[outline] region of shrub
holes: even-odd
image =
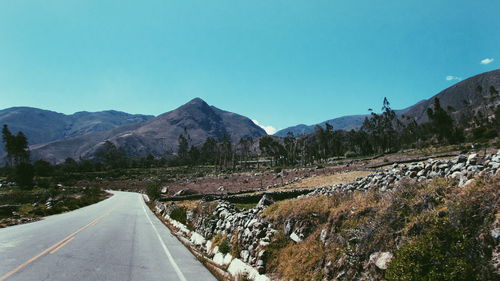
[[[181,223],[186,225],[187,223],[187,216],[186,209],[182,207],[178,207],[180,208],[176,208],[171,212],[170,217],[175,220]]]
[[[156,200],[160,198],[160,183],[158,182],[154,182],[149,184],[148,185],[146,188],[146,194],[150,199],[151,200]]]
[[[226,254],[230,252],[231,250],[230,242],[228,238],[226,237],[221,243],[219,246],[219,252],[223,253],[221,254]]]
[[[34,173],[35,173],[33,165],[25,163],[20,163],[15,169],[15,180],[19,187],[27,189],[31,189],[33,187],[33,183]]]
[[[49,188],[51,183],[49,179],[47,178],[38,178],[37,181],[37,185],[38,187],[46,189]]]
[[[405,245],[395,252],[395,257],[389,264],[385,275],[388,280],[408,281],[419,280],[479,280],[477,274],[472,266],[473,262],[469,255],[472,251],[472,240],[465,236],[462,230],[451,225],[447,219],[437,219],[431,227],[422,235],[417,237],[412,241]]]

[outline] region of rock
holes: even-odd
[[[174,197],[179,196],[181,196],[186,195],[187,191],[188,190],[182,189],[180,190],[173,195]]]
[[[489,165],[492,169],[496,169],[495,170],[500,168],[500,163],[496,162],[490,162]]]
[[[274,203],[274,201],[268,194],[264,194],[256,206],[256,208],[264,208]]]
[[[465,166],[465,164],[463,163],[458,163],[454,165],[453,165],[450,171],[453,172],[462,170]]]
[[[392,260],[393,256],[393,254],[389,252],[376,252],[372,254],[371,254],[369,259],[371,263],[374,263],[378,268],[383,270],[387,269],[387,263],[388,263]]]
[[[238,259],[233,259],[228,268],[228,271],[232,276],[247,275],[247,277],[253,280],[270,280],[268,279],[263,279],[260,277],[261,279],[257,279],[260,275],[257,270],[252,267],[249,265]]]
[[[229,254],[226,254],[223,261],[223,265],[225,265],[230,264],[233,258],[231,254],[227,253]]]
[[[469,155],[467,160],[467,164],[471,164],[473,165],[477,163],[478,155],[477,153],[473,153]]]
[[[327,229],[322,229],[320,235],[320,241],[324,243],[326,242],[327,235],[328,233]]]
[[[294,224],[292,220],[290,219],[286,221],[284,227],[284,234],[287,235],[291,233],[292,231],[292,229]]]
[[[200,246],[206,243],[206,239],[201,235],[199,233],[193,232],[192,233],[190,240],[194,245]]]
[[[294,240],[292,241],[298,242],[296,243],[302,242],[302,239],[294,232],[290,235],[290,239]]]
[[[452,173],[450,177],[456,179],[460,179],[462,177],[462,173],[459,171],[455,171],[457,172]]]
[[[222,253],[218,252],[214,255],[213,259],[214,263],[215,263],[222,266],[223,264],[224,266],[224,255]]]
[[[467,157],[464,155],[459,155],[458,157],[457,155],[457,159],[456,157],[454,162],[457,163],[465,163],[467,161]]]
[[[493,229],[491,232],[491,234],[492,238],[497,239],[500,237],[500,228],[495,228],[497,229]]]
[[[240,252],[240,256],[241,258],[244,262],[248,262],[248,261],[250,254],[248,250],[243,250]]]

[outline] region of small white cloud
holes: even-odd
[[[452,81],[456,80],[459,81],[463,79],[461,77],[453,76],[449,75],[448,77],[447,75],[445,79],[448,81]]]
[[[272,126],[268,126],[260,124],[257,120],[253,119],[251,120],[258,126],[265,130],[268,135],[272,135],[277,132],[277,129]]]
[[[494,58],[486,58],[482,60],[481,61],[480,63],[484,65],[490,64],[490,63],[494,61]]]

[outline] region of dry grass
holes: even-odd
[[[366,171],[351,171],[349,172],[341,173],[325,176],[318,176],[304,179],[295,183],[286,186],[284,189],[311,188],[339,184],[343,184],[351,182],[358,178],[367,176],[374,172]]]
[[[305,198],[294,199],[282,201],[275,203],[268,207],[264,210],[263,215],[273,220],[281,218],[295,217],[307,214],[316,213],[324,213],[335,207],[338,203],[337,197],[331,196],[320,195],[320,196],[309,197]]]
[[[322,280],[322,270],[316,270],[318,266],[322,261],[325,255],[325,248],[319,240],[319,230],[302,242],[297,244],[290,244],[284,248],[279,253],[279,262],[276,263],[276,269],[284,280]]]
[[[176,202],[176,204],[177,206],[185,208],[187,210],[192,210],[196,209],[199,204],[200,201],[198,200],[187,200],[183,201],[180,201]]]

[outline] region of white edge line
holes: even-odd
[[[169,261],[173,267],[177,275],[181,281],[187,281],[187,280],[181,271],[179,267],[173,258],[173,257],[163,241],[158,231],[147,213],[145,206],[145,204],[142,200],[142,198],[140,198],[144,212],[149,222],[153,228],[161,244],[164,251],[167,256]]]

